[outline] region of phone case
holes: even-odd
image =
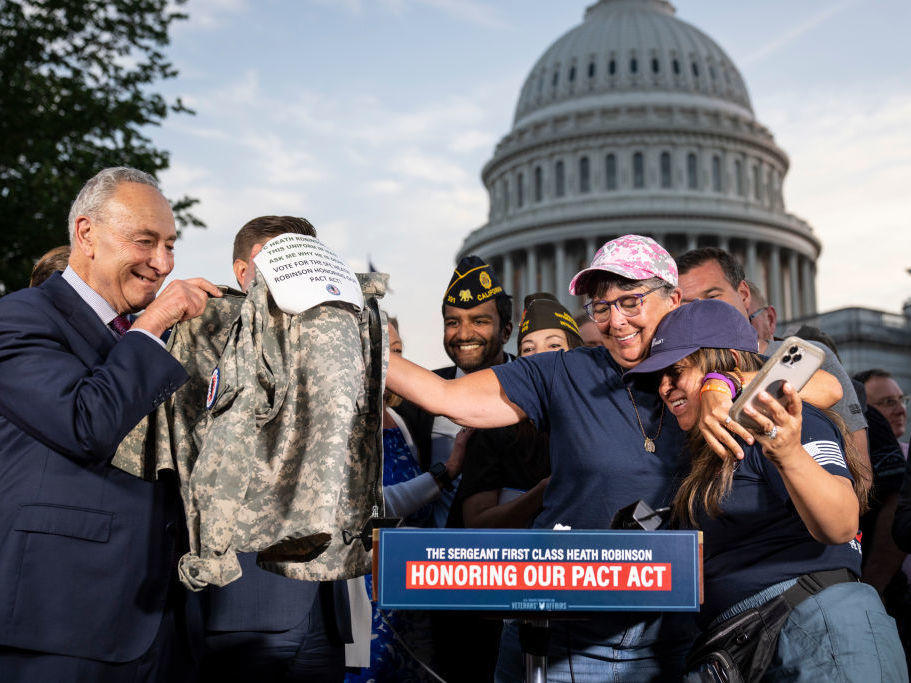
[[[735,401],[730,412],[731,418],[752,431],[760,431],[759,426],[748,416],[743,411],[746,406],[752,404],[758,394],[764,389],[781,402],[783,398],[782,386],[786,380],[799,392],[825,360],[825,352],[808,341],[795,337],[788,337],[760,369],[755,377]],[[755,409],[761,410],[761,404],[755,404]]]

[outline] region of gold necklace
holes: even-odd
[[[644,439],[644,447],[647,452],[652,453],[656,452],[656,447],[654,441],[660,434],[663,425],[664,403],[662,402],[661,410],[659,420],[659,425],[656,433],[654,437],[650,437],[646,434],[639,415],[637,406],[629,386],[626,387],[630,399],[634,408],[640,430]]]

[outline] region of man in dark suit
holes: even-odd
[[[351,641],[351,628],[346,581],[324,582],[297,581],[259,568],[255,561],[257,553],[243,553],[239,555],[243,573],[241,578],[221,588],[208,588],[204,596],[205,652],[201,672],[204,683],[241,683],[264,680],[280,683],[311,681],[318,683],[341,681],[344,677],[344,644]],[[285,233],[316,236],[313,226],[305,219],[286,216],[264,216],[251,220],[241,228],[235,238],[233,254],[233,269],[238,284],[245,292],[255,278],[253,259],[270,239]]]
[[[180,597],[172,580],[182,519],[175,489],[164,482],[148,483],[109,466],[110,460],[123,437],[148,413],[186,381],[186,374],[158,339],[174,323],[201,314],[208,296],[220,293],[206,280],[173,281],[156,299],[157,292],[172,269],[176,233],[171,208],[152,177],[135,169],[117,168],[102,171],[87,183],[72,206],[69,222],[72,252],[67,269],[38,286],[0,298],[0,605],[0,681],[182,681],[191,671],[186,633],[181,633]],[[131,325],[126,315],[145,310]]]

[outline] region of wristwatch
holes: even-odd
[[[432,464],[428,471],[439,484],[444,491],[453,491],[452,481],[444,464],[439,462],[436,463]]]

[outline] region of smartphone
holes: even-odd
[[[798,337],[788,337],[765,363],[755,377],[734,402],[730,412],[731,418],[750,430],[760,433],[761,429],[757,423],[744,413],[744,409],[749,405],[763,413],[762,404],[755,399],[763,389],[783,404],[784,398],[782,387],[785,381],[789,382],[796,391],[800,390],[820,367],[825,359],[825,352],[811,343]]]

